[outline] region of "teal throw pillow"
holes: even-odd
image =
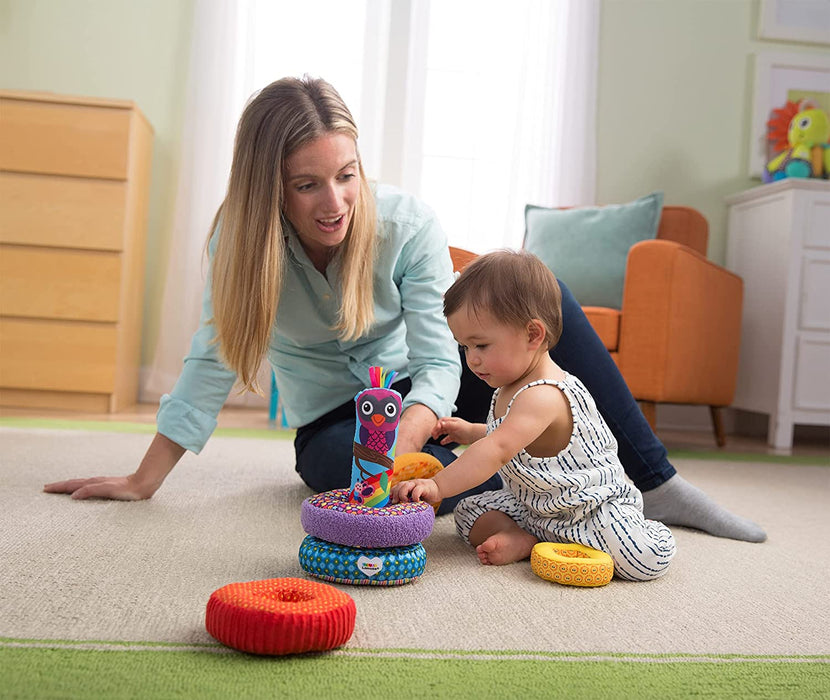
[[[552,209],[529,205],[525,209],[526,230],[524,248],[538,256],[569,288],[582,306],[597,306],[621,309],[626,262],[629,249],[637,242],[655,238],[660,220],[663,203],[663,192],[658,191],[626,204],[568,209]]]

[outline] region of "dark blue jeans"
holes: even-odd
[[[675,468],[668,462],[666,449],[652,431],[610,355],[566,285],[560,281],[562,293],[563,334],[550,355],[558,365],[581,380],[592,395],[599,410],[617,440],[620,459],[627,474],[641,491],[649,491],[675,475]],[[352,451],[355,426],[354,402],[348,402],[309,424],[298,429],[295,440],[296,468],[304,482],[317,492],[350,486]],[[455,414],[472,422],[485,423],[493,390],[470,372],[462,358],[462,376]],[[496,475],[480,486],[443,502],[439,512],[449,512],[461,498],[474,493],[500,488],[502,480]],[[424,451],[433,455],[445,466],[457,457],[451,450],[430,440],[424,447]],[[395,383],[394,388],[405,396],[410,386],[409,379]]]

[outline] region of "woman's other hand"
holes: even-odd
[[[117,500],[141,500],[150,498],[155,491],[137,483],[136,474],[125,477],[97,477],[73,479],[46,484],[43,490],[48,493],[55,493],[68,494],[74,499],[99,498]]]
[[[151,498],[184,453],[186,449],[157,432],[144,457],[135,473],[124,477],[97,477],[72,479],[46,484],[43,490],[48,493],[68,494],[74,499],[99,498],[117,500],[141,500]]]

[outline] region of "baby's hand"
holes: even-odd
[[[433,505],[441,501],[441,498],[438,487],[434,480],[430,479],[415,479],[401,482],[392,487],[390,497],[393,502],[408,502],[425,501]]]
[[[451,442],[455,442],[463,444],[469,444],[469,431],[471,424],[464,420],[456,417],[443,417],[438,420],[431,433],[431,437],[436,440],[440,440],[440,444],[447,444]]]

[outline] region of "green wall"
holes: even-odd
[[[701,209],[711,224],[710,257],[721,263],[725,257],[726,196],[759,183],[748,178],[746,168],[752,107],[752,54],[758,50],[825,52],[812,46],[757,41],[759,0],[602,0],[598,116],[598,202],[624,202],[656,189],[664,189],[668,204],[687,204]],[[172,228],[193,6],[193,0],[0,0],[0,87],[135,100],[156,129],[148,236],[147,284],[142,359],[148,365],[157,338],[164,278]]]
[[[600,203],[624,202],[659,188],[666,192],[665,203],[697,207],[710,222],[709,258],[721,263],[725,260],[727,211],[723,198],[761,183],[748,177],[747,164],[751,131],[754,65],[753,54],[758,51],[829,53],[826,47],[757,40],[759,0],[604,0],[602,5],[598,91],[598,163],[597,198]]]

